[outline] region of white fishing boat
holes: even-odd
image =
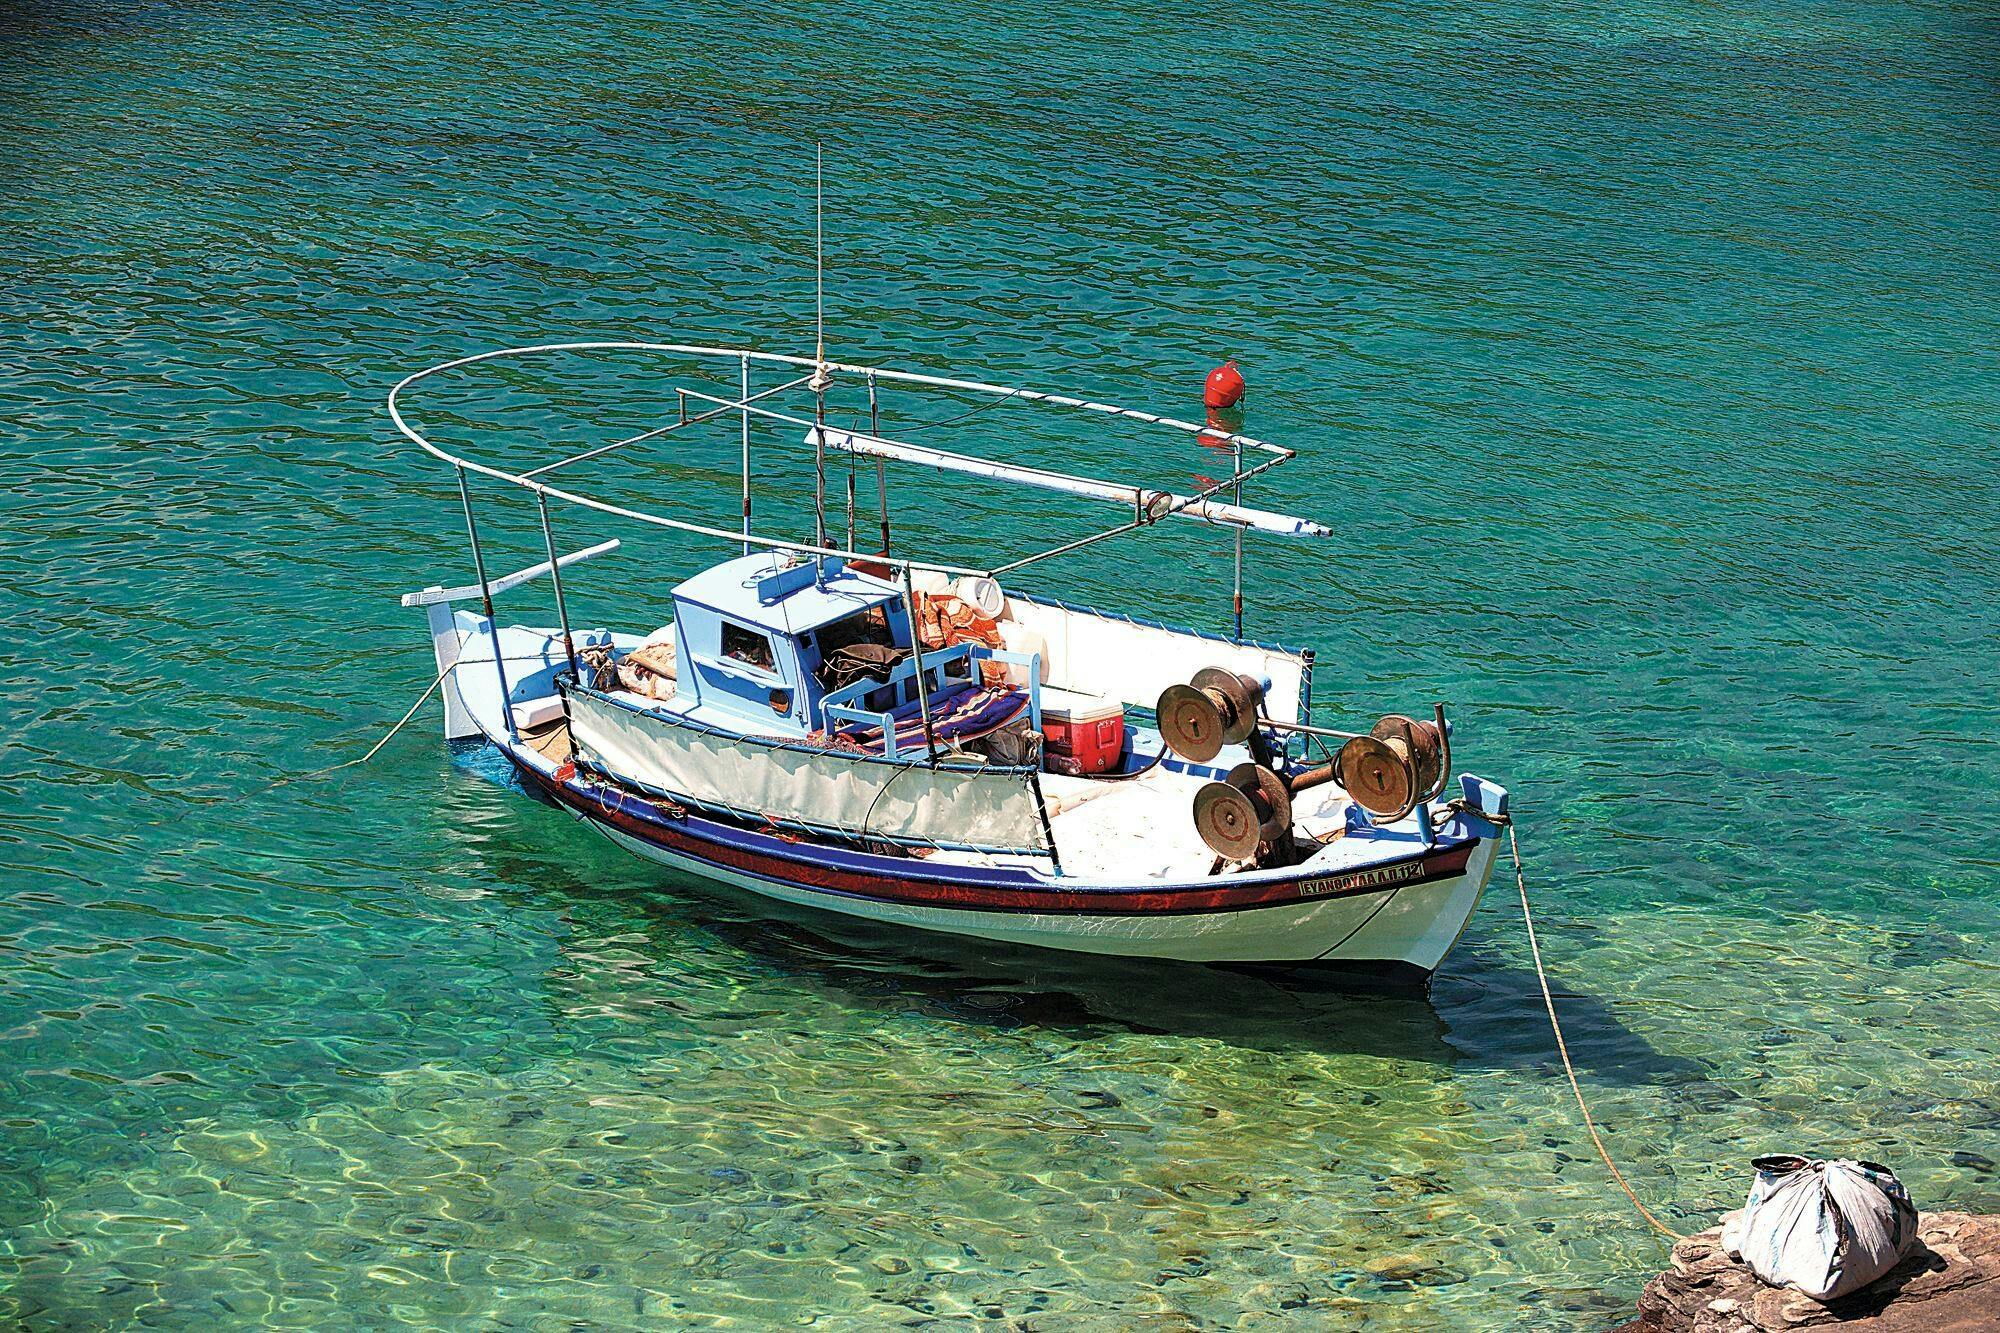
[[[1240,631],[1243,532],[1325,541],[1322,525],[1242,504],[1243,484],[1296,456],[1292,450],[1219,427],[1031,389],[763,351],[673,343],[601,342],[514,348],[461,358],[409,376],[390,395],[396,427],[456,473],[476,582],[404,597],[427,611],[450,739],[485,741],[508,758],[524,787],[630,851],[678,870],[789,902],[913,927],[1064,950],[1221,963],[1333,964],[1430,973],[1460,936],[1491,870],[1508,794],[1493,782],[1454,773],[1445,708],[1346,731],[1312,721],[1313,651],[1245,638]],[[515,472],[480,463],[419,433],[404,410],[419,383],[485,362],[614,351],[712,371],[671,388],[668,425]],[[1230,475],[1185,493],[1058,472],[898,440],[881,422],[890,395],[930,391],[1010,400],[1198,438],[1234,461]],[[1124,510],[1119,522],[981,569],[893,548],[887,470],[892,462],[1101,500]],[[1101,541],[1139,539],[1168,523],[1204,523],[1236,541],[1235,633],[1167,626],[1022,586],[1037,563]],[[566,508],[712,540],[723,556],[675,585],[669,624],[572,626],[563,581],[580,564],[621,550],[614,540],[558,556],[551,511]],[[736,531],[601,499],[571,481],[577,468],[612,451],[654,446],[714,422],[740,427],[744,521]],[[756,533],[749,511],[753,427],[814,454],[814,541]],[[516,487],[538,516],[547,560],[503,577],[489,577],[468,478]],[[880,549],[856,550],[851,482],[845,545],[827,536],[826,458],[835,453],[875,461]],[[499,625],[494,600],[544,575],[553,587],[554,625]],[[827,402],[843,393],[865,403],[869,431],[828,429]]]
[[[506,757],[524,788],[634,853],[686,873],[788,902],[917,928],[1061,950],[1225,964],[1317,964],[1430,974],[1463,931],[1491,871],[1508,796],[1497,784],[1454,772],[1444,705],[1427,717],[1385,716],[1361,732],[1312,721],[1313,652],[1243,636],[1243,534],[1326,540],[1324,525],[1243,504],[1244,484],[1296,457],[1293,450],[1239,433],[1214,415],[1201,424],[1065,395],[827,358],[822,324],[813,357],[683,343],[577,341],[483,352],[413,373],[390,391],[389,414],[403,435],[455,471],[476,583],[404,596],[427,613],[450,741],[484,742]],[[481,364],[609,353],[646,353],[692,376],[671,386],[668,424],[515,471],[480,463],[414,429],[403,408],[416,385]],[[911,443],[882,425],[888,400],[929,394],[1084,414],[1103,424],[1192,436],[1232,471],[1183,494]],[[889,464],[1102,501],[1123,511],[1119,522],[983,568],[943,562],[892,545]],[[1202,632],[1075,604],[1060,583],[1026,589],[1026,570],[1101,542],[1142,537],[1170,523],[1204,523],[1234,542],[1233,633]],[[569,618],[563,572],[622,548],[612,539],[559,556],[550,509],[578,510],[713,541],[729,553],[676,584],[670,622],[576,629]],[[653,447],[716,424],[739,428],[742,520],[736,531],[611,501],[570,482],[577,469],[614,452]],[[778,433],[814,457],[813,541],[757,533],[752,522],[753,433]],[[469,479],[496,481],[533,503],[547,560],[503,577],[489,578]],[[874,461],[878,550],[858,551],[854,471],[849,469],[844,545],[828,537],[827,455]],[[494,599],[544,575],[552,584],[555,626],[499,625]],[[858,427],[828,428],[830,402]]]

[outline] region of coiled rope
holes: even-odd
[[[1663,1223],[1646,1207],[1615,1164],[1604,1143],[1581,1090],[1556,1012],[1533,921],[1517,839],[1512,822],[1508,819],[1506,826],[1522,911],[1535,969],[1551,1027],[1567,1078],[1590,1138],[1607,1170],[1638,1212],[1654,1230],[1676,1242],[1687,1238]]]

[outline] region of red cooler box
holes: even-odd
[[[1117,767],[1123,748],[1125,731],[1123,706],[1115,701],[1095,700],[1087,702],[1078,702],[1067,707],[1045,706],[1042,712],[1047,767],[1052,771],[1072,776],[1102,773]]]

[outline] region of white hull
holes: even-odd
[[[685,873],[783,901],[870,920],[1025,945],[1078,952],[1206,963],[1321,963],[1433,971],[1462,934],[1490,875],[1496,845],[1489,839],[1476,846],[1463,874],[1373,893],[1301,901],[1246,910],[1150,915],[1001,913],[884,902],[787,885],[720,867],[635,838],[579,814],[575,817],[630,852]]]
[[[537,792],[626,850],[674,870],[781,901],[877,922],[1069,952],[1218,964],[1316,964],[1428,974],[1436,969],[1464,930],[1491,873],[1496,847],[1492,828],[1467,816],[1438,814],[1436,842],[1421,838],[1414,819],[1403,829],[1335,839],[1305,864],[1230,878],[1154,879],[1121,864],[1100,865],[1089,876],[940,855],[933,861],[899,860],[830,847],[802,855],[813,843],[784,842],[738,824],[718,823],[632,793],[621,794],[584,774],[562,773],[550,758],[507,737],[493,678],[476,669],[453,673],[459,703],[480,733],[503,751]],[[559,643],[546,632],[514,629],[502,634],[522,692],[531,696],[561,668]],[[481,621],[460,645],[490,661],[493,643]],[[1095,893],[1109,910],[1080,909],[1076,895]]]

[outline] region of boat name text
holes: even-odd
[[[1415,860],[1394,865],[1377,867],[1353,873],[1305,882],[1300,885],[1301,896],[1317,896],[1398,885],[1419,877],[1423,869],[1423,862]]]

